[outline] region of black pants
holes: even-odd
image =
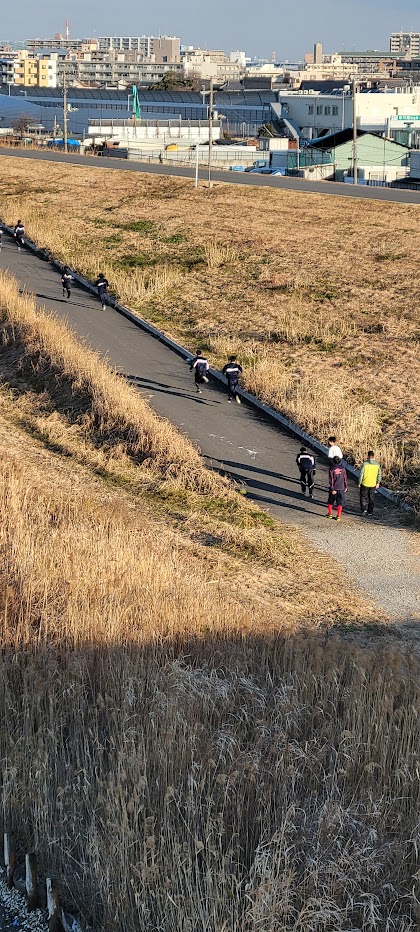
[[[300,469],[300,477],[302,492],[305,493],[307,484],[310,496],[312,496],[313,492],[314,484],[314,470],[308,470]]]
[[[228,378],[227,383],[228,381],[228,398],[236,400],[237,392],[238,380],[233,380]]]
[[[360,487],[360,504],[362,513],[367,511],[369,515],[373,514],[375,501],[374,497],[375,493],[375,487],[367,487],[362,484]]]
[[[21,235],[17,235],[15,236],[17,247],[20,248],[24,245],[23,236]]]
[[[103,289],[98,289],[99,299],[101,302],[102,306],[105,306],[107,303],[107,292]]]
[[[63,284],[63,295],[66,294],[68,299],[71,295],[70,287],[67,285]]]

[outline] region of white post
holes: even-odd
[[[196,159],[195,180],[195,188],[198,188],[198,181],[199,161],[199,143],[197,143],[196,146]]]

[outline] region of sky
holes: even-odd
[[[254,0],[212,0],[208,7],[196,0],[167,0],[141,5],[135,0],[61,0],[43,0],[42,5],[31,0],[21,0],[20,4],[3,3],[0,15],[0,40],[17,41],[32,37],[51,37],[57,32],[64,32],[67,15],[70,21],[70,35],[76,37],[111,35],[155,35],[164,34],[180,36],[181,42],[205,48],[242,49],[250,56],[271,58],[274,51],[278,60],[300,60],[306,51],[311,51],[315,41],[322,41],[325,52],[345,50],[388,49],[390,32],[395,31],[420,31],[420,9],[418,0],[383,0],[302,0],[292,3],[281,0],[268,0],[257,5]]]

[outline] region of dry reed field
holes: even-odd
[[[0,556],[1,669],[0,674],[0,793],[4,828],[15,830],[23,850],[38,849],[42,869],[57,872],[69,903],[75,902],[96,932],[350,932],[416,932],[419,920],[418,659],[405,644],[372,624],[373,611],[348,589],[336,593],[334,563],[307,550],[292,531],[266,522],[219,477],[208,475],[186,441],[153,414],[143,400],[60,323],[40,312],[3,273],[0,277]],[[196,538],[197,520],[210,522],[208,537]]]
[[[220,185],[195,191],[191,181],[107,170],[3,158],[0,186],[0,215],[10,223],[23,216],[30,236],[64,262],[91,276],[104,269],[117,296],[153,322],[194,349],[198,343],[207,351],[213,364],[219,366],[230,352],[237,352],[245,366],[245,385],[320,438],[337,432],[347,453],[358,465],[372,445],[384,465],[384,482],[417,498],[420,463],[418,436],[419,346],[418,284],[413,272],[418,262],[420,247],[417,207]]]
[[[418,662],[403,645],[361,648],[337,635],[274,631],[273,609],[281,613],[281,602],[271,604],[233,569],[226,580],[226,556],[204,557],[199,547],[153,521],[122,490],[105,487],[83,467],[61,458],[15,426],[9,392],[1,392],[0,522],[2,649],[0,661],[0,722],[1,799],[4,827],[16,829],[23,850],[36,846],[43,870],[55,869],[70,904],[75,902],[96,932],[208,932],[383,931],[414,932],[418,927],[419,782],[418,777]]]

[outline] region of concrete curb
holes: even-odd
[[[265,416],[279,424],[293,436],[300,439],[318,453],[328,457],[328,447],[312,436],[304,431],[300,427],[244,389],[239,389],[238,394],[246,401],[248,405],[262,412]],[[137,326],[158,340],[186,361],[190,362],[195,356],[187,349],[170,338],[157,328],[111,297],[108,302],[110,306]],[[48,251],[40,248],[30,240],[25,237],[25,245],[35,254],[61,271],[64,265],[50,255]],[[377,493],[403,510],[412,513],[413,508],[401,500],[397,494],[381,485]],[[71,270],[74,280],[86,290],[97,297],[97,288],[87,279],[78,273]],[[210,369],[211,378],[220,384],[226,386],[227,380],[218,370]],[[359,479],[359,471],[347,461],[343,460],[347,472],[355,478]],[[13,237],[12,228],[2,224],[3,230]]]

